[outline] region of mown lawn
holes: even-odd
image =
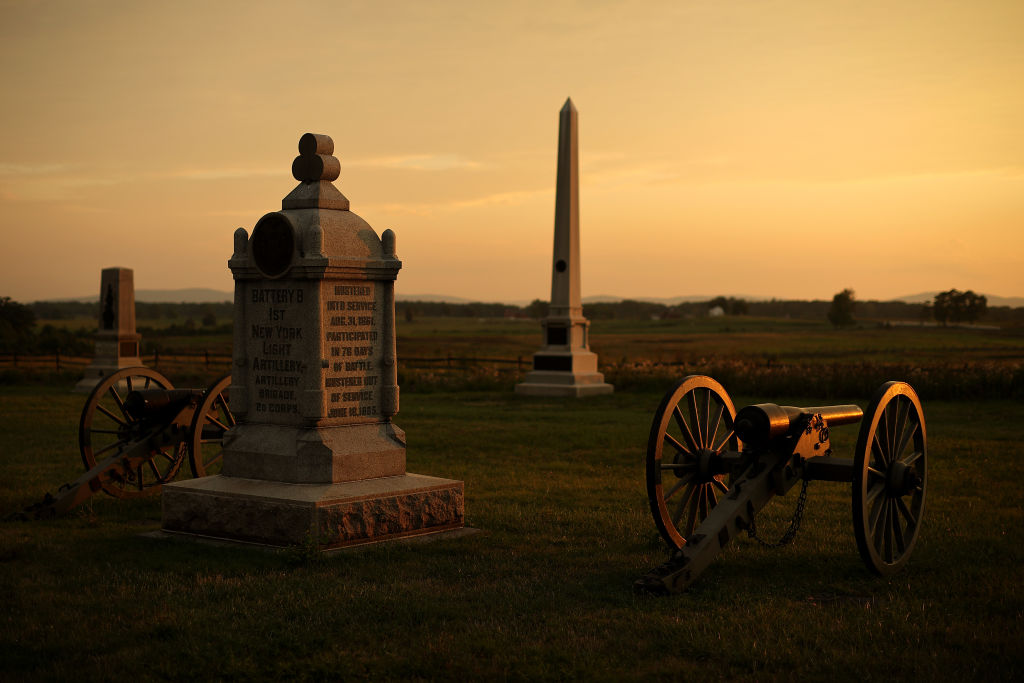
[[[925,402],[929,441],[929,490],[924,529],[907,571],[890,579],[877,579],[862,566],[854,541],[847,485],[812,483],[802,529],[793,546],[771,551],[739,538],[686,594],[665,598],[637,597],[631,582],[666,558],[646,507],[642,455],[659,392],[625,392],[583,401],[518,398],[508,391],[404,393],[397,423],[408,432],[408,471],[465,480],[467,521],[479,534],[427,543],[392,543],[315,558],[301,547],[278,552],[153,539],[140,534],[160,528],[159,499],[131,502],[99,497],[70,517],[47,522],[0,522],[0,678],[101,680],[202,679],[462,679],[1019,680],[1024,673],[1024,604],[1020,584],[1024,542],[1024,451],[1019,434],[1024,408],[1019,401]],[[21,508],[81,472],[76,444],[77,417],[84,400],[66,387],[0,386],[0,515]],[[795,503],[795,491],[770,505],[758,520],[763,535],[781,534]],[[733,396],[735,402],[822,403],[816,397]],[[833,429],[837,452],[852,449],[856,427]],[[867,395],[836,401],[866,404]]]

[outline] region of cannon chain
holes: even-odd
[[[762,546],[768,548],[777,548],[786,546],[794,540],[799,530],[807,498],[807,491],[810,480],[804,479],[802,483],[801,490],[798,496],[796,508],[787,529],[778,541],[770,542],[763,539],[758,535],[756,527],[756,519],[752,519],[747,530],[748,537],[756,541]]]

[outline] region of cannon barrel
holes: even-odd
[[[768,403],[745,406],[737,414],[734,422],[736,435],[744,442],[758,447],[764,447],[774,440],[791,434],[793,430],[802,428],[801,418],[820,414],[829,425],[851,424],[860,421],[863,415],[861,408],[855,405],[848,405],[805,407],[781,406]]]
[[[147,389],[131,391],[124,400],[125,409],[132,417],[139,419],[150,417],[162,412],[178,411],[191,401],[203,399],[203,391],[195,389]]]

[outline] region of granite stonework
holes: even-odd
[[[105,268],[101,272],[99,325],[95,340],[94,358],[84,372],[83,378],[75,385],[74,392],[88,393],[107,376],[123,368],[143,365],[139,352],[140,335],[136,333],[133,270],[126,268]]]
[[[516,394],[579,397],[612,393],[613,386],[605,382],[603,374],[598,371],[598,356],[589,349],[589,323],[582,314],[580,265],[578,176],[578,114],[570,98],[559,113],[559,142],[556,183],[556,199],[550,312],[542,322],[542,347],[533,357],[533,368],[515,388]]]
[[[180,486],[166,487],[163,494],[163,530],[273,545],[293,545],[306,539],[316,539],[319,546],[326,549],[463,528],[464,493],[462,483],[423,475],[406,474],[398,476],[332,484],[302,485],[242,478],[208,477],[196,480],[187,489]],[[213,534],[209,521],[212,517],[221,520]]]
[[[349,210],[349,202],[332,183],[341,172],[329,136],[305,134],[291,170],[300,184],[282,201],[282,210],[265,214],[250,234],[238,228],[229,265],[235,280],[235,331],[230,405],[238,424],[224,435],[223,468],[220,476],[176,483],[164,488],[164,531],[285,545],[308,542],[311,537],[323,548],[463,527],[463,482],[406,473],[406,434],[391,422],[399,406],[394,310],[394,282],[402,265],[395,252],[395,234],[388,229],[379,236],[365,221]]]

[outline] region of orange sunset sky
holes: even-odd
[[[296,185],[289,172],[299,136],[308,130],[332,135],[343,172],[336,184],[377,232],[391,227],[398,235],[399,295],[444,294],[488,301],[521,301],[549,297],[558,111],[568,95],[579,109],[583,294],[633,297],[730,294],[786,298],[826,298],[848,286],[863,300],[956,288],[1004,296],[1024,296],[1024,1],[996,0],[560,2],[291,2],[0,0],[0,75],[4,104],[0,119],[0,294],[21,301],[98,294],[100,269],[115,266],[134,268],[136,289],[233,288],[227,265],[235,227],[251,227]]]

